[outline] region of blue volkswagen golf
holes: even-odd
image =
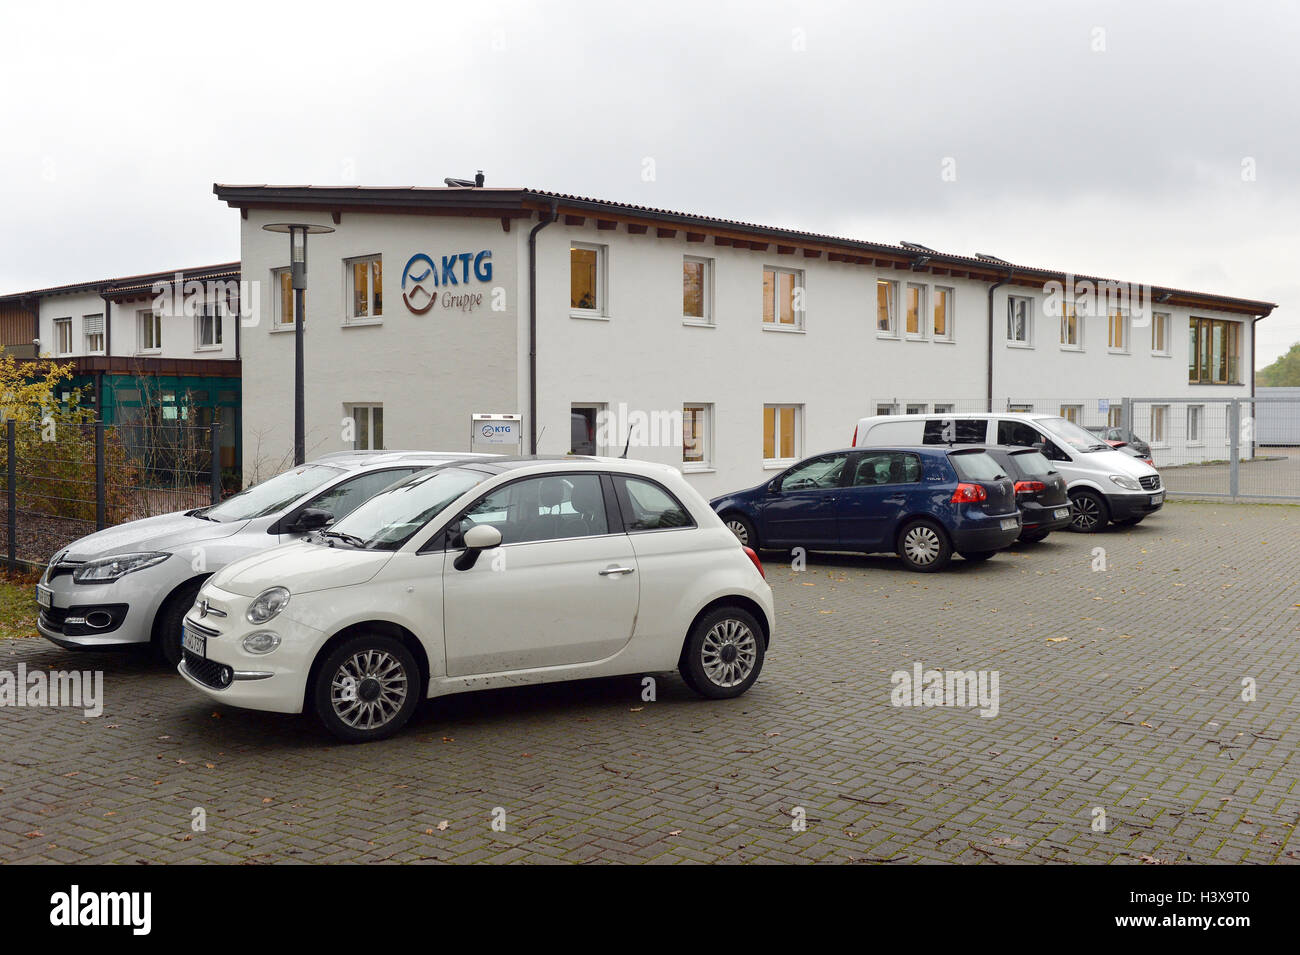
[[[799,462],[759,487],[712,499],[711,505],[744,545],[755,548],[897,553],[910,570],[930,573],[947,565],[954,552],[971,561],[984,561],[1016,540],[1022,528],[1012,482],[1001,466],[980,448],[923,447],[861,448],[822,453]]]

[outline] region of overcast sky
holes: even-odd
[[[487,3],[145,4],[5,4],[0,15],[0,110],[5,138],[0,154],[0,292],[237,259],[239,216],[212,197],[211,183],[430,185],[483,168],[489,185],[535,187],[887,242],[905,239],[957,253],[987,252],[1015,262],[1278,302],[1280,307],[1258,327],[1260,367],[1300,339],[1296,233],[1300,219],[1300,73],[1294,61],[1300,14],[1291,3],[936,2],[932,3],[579,2]]]

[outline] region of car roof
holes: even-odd
[[[680,469],[669,464],[636,459],[565,454],[501,456],[464,462],[465,466],[488,473],[495,474],[533,469],[539,472],[570,470],[602,470],[647,475],[670,473],[680,476]]]
[[[477,461],[497,457],[489,454],[454,451],[421,451],[403,450],[391,451],[383,450],[373,451],[345,450],[324,455],[307,462],[308,465],[325,465],[353,470],[360,470],[398,464],[426,464],[433,466],[453,461]]]

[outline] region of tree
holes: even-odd
[[[1296,343],[1284,354],[1271,364],[1257,372],[1256,379],[1257,386],[1272,387],[1290,386],[1295,387],[1300,386],[1300,343]]]

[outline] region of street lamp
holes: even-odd
[[[295,350],[295,393],[294,400],[295,432],[294,459],[295,465],[303,465],[305,458],[304,362],[304,295],[307,285],[307,235],[312,234],[323,234],[335,232],[332,227],[305,223],[275,223],[262,226],[265,231],[286,233],[290,236],[291,264],[291,283],[294,294]]]

